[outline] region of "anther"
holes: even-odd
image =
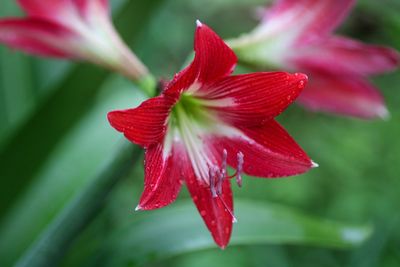
[[[216,177],[215,169],[209,167],[209,177],[210,181],[209,179],[211,193],[213,198],[216,198],[217,196],[217,194],[215,184],[215,175]]]
[[[216,168],[217,184],[217,194],[220,195],[222,194],[222,188],[223,182],[225,179],[227,172],[226,170],[227,166],[227,150],[225,149],[223,149],[222,160],[221,164],[221,168],[218,170],[217,166]]]
[[[225,149],[223,149],[222,160],[221,168],[222,170],[226,170],[227,166],[227,150]]]
[[[242,177],[241,175],[243,171],[244,155],[240,150],[237,154],[237,170],[233,175],[229,176],[227,174],[227,160],[228,154],[226,149],[223,149],[221,167],[219,168],[216,166],[208,166],[209,174],[209,183],[212,196],[214,198],[218,197],[222,195],[223,187],[223,183],[225,179],[229,179],[235,177],[236,177],[236,182],[240,188],[242,185]]]
[[[221,171],[220,169],[222,179],[226,179],[225,178],[227,174],[227,150],[225,149],[224,148],[222,156]]]
[[[241,174],[243,170],[244,158],[244,156],[242,152],[239,152],[237,155],[237,166],[236,177],[236,181],[239,187],[242,187],[242,179]]]

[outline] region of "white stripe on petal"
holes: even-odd
[[[225,136],[230,137],[243,135],[240,131],[226,124],[222,121],[210,110],[204,106],[199,110],[197,110],[197,115],[201,114],[201,120],[193,117],[193,114],[189,114],[179,103],[174,107],[175,111],[172,114],[173,118],[170,118],[172,123],[170,123],[164,145],[164,157],[168,155],[173,142],[183,142],[195,173],[196,177],[206,185],[210,185],[210,168],[220,168],[218,160],[215,158],[215,154],[222,155],[223,151],[211,151],[203,139],[204,137],[212,135],[217,136]],[[203,101],[208,103],[208,100]]]

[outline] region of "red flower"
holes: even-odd
[[[313,167],[313,163],[305,153],[278,123],[273,119],[294,101],[304,87],[308,77],[302,74],[290,74],[281,72],[267,73],[258,73],[230,76],[238,60],[232,50],[207,26],[198,22],[195,37],[195,57],[192,63],[167,84],[161,95],[145,101],[138,108],[109,112],[108,119],[113,127],[124,134],[128,140],[145,147],[145,187],[137,209],[142,210],[149,210],[166,206],[175,200],[184,181],[201,215],[217,244],[223,248],[229,243],[234,218],[232,194],[230,183],[230,178],[236,177],[237,182],[241,185],[241,173],[262,177],[276,177],[300,174]],[[237,169],[235,175],[228,175],[226,168],[227,164]]]
[[[110,20],[108,13],[108,0],[18,0],[19,5],[27,14],[27,18],[8,18],[0,20],[0,42],[13,48],[20,49],[28,53],[44,56],[85,60],[116,70],[133,79],[137,79],[146,74],[147,70],[128,49],[116,32]]]
[[[240,61],[246,62],[265,68],[277,67],[293,71],[300,71],[309,74],[310,78],[309,84],[299,98],[299,103],[312,110],[323,111],[364,118],[385,117],[388,113],[381,95],[376,88],[368,82],[368,76],[390,71],[398,67],[400,56],[395,50],[380,46],[369,45],[344,37],[332,36],[332,32],[343,20],[348,14],[356,0],[279,0],[271,7],[264,14],[262,23],[252,32],[232,42],[232,47],[238,55]]]

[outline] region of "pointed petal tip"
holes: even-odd
[[[299,83],[298,84],[298,88],[301,90],[304,89],[308,81],[308,76],[306,74],[300,73],[294,73],[292,77],[294,77],[295,82]]]
[[[378,117],[386,121],[390,120],[391,115],[390,114],[390,113],[386,107],[384,106],[379,106],[381,107],[377,108],[376,113]]]
[[[306,74],[300,73],[294,73],[293,75],[299,79],[300,80],[308,81],[308,76]]]
[[[234,216],[232,219],[232,223],[237,223],[238,221],[236,217]]]
[[[319,167],[319,164],[313,161],[311,161],[311,168],[315,168]]]
[[[111,125],[112,125],[114,120],[116,116],[114,115],[116,115],[116,111],[111,111],[107,113],[107,118]]]
[[[217,243],[218,247],[222,250],[225,250],[227,246],[227,243]]]
[[[137,205],[135,209],[135,211],[141,211],[142,209],[143,208],[139,205]]]
[[[198,27],[202,27],[203,26],[202,22],[198,19],[196,21],[196,26]]]
[[[121,111],[115,110],[107,113],[107,119],[110,125],[115,129],[120,132],[122,132],[124,131],[124,127],[121,125],[120,121],[121,115]]]

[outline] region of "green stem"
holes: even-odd
[[[150,74],[148,75],[137,82],[138,88],[143,92],[149,97],[154,97],[157,93],[157,81],[153,75]]]

